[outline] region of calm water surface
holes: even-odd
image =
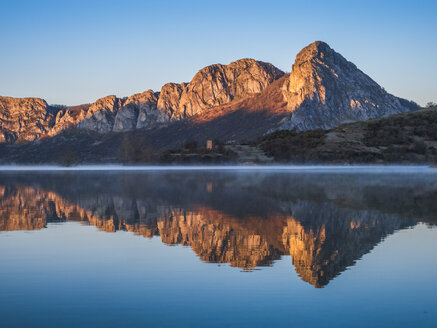
[[[262,327],[437,327],[437,169],[380,170],[238,170],[60,171],[0,171],[0,327],[201,327],[205,326]]]

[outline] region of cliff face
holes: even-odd
[[[157,105],[159,93],[155,93],[151,89],[142,93],[130,96],[123,104],[123,106],[116,114],[113,131],[117,132],[121,131],[132,130],[138,128],[144,128],[155,123],[162,123],[169,119],[165,116],[161,111],[157,110]]]
[[[146,128],[149,124],[165,122],[168,118],[156,108],[159,93],[154,93],[151,89],[141,93],[135,94],[126,99],[120,99],[113,95],[99,99],[92,104],[76,106],[61,110],[57,115],[54,126],[49,131],[49,135],[53,136],[70,127],[76,126],[83,129],[94,131],[101,133],[116,132],[132,130],[138,128]]]
[[[284,73],[271,64],[258,61],[251,59],[242,59],[226,65],[217,64],[206,67],[199,71],[194,77],[190,83],[176,84],[171,83],[166,85],[162,88],[160,97],[158,103],[158,109],[163,110],[170,118],[183,118],[192,116],[212,107],[229,103],[235,99],[246,97],[260,92],[274,81],[281,77]]]
[[[283,86],[284,96],[288,103],[288,108],[292,113],[288,118],[284,119],[281,129],[288,129],[307,130],[319,128],[328,129],[345,122],[363,120],[401,113],[420,108],[417,104],[394,96],[388,93],[369,77],[361,71],[352,63],[336,52],[323,42],[317,41],[302,49],[297,56],[289,78]]]
[[[13,143],[17,141],[34,141],[47,133],[53,126],[55,122],[56,110],[48,105],[45,100],[38,98],[22,98],[0,97],[0,142],[4,142]]]

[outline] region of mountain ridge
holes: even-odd
[[[50,121],[41,120],[26,120],[25,125],[34,127],[37,131],[27,135],[21,128],[21,124],[11,124],[11,116],[8,109],[12,108],[17,113],[33,112],[35,106],[39,106],[37,112],[41,116],[45,108],[52,108],[43,99],[35,98],[22,98],[0,97],[0,130],[3,136],[0,142],[34,141],[46,137],[51,137],[68,128],[76,126],[82,129],[95,131],[100,133],[119,132],[137,129],[146,128],[150,125],[159,124],[188,118],[216,106],[224,105],[231,102],[235,99],[240,99],[258,93],[277,79],[285,74],[272,64],[246,58],[234,61],[227,65],[216,64],[205,67],[198,71],[189,83],[166,83],[159,92],[149,90],[124,98],[119,98],[114,95],[110,95],[98,99],[93,103],[59,109],[54,108],[50,113]],[[28,102],[27,106],[21,105],[21,110],[17,110],[21,104]]]
[[[0,143],[38,142],[44,139],[57,137],[65,131],[76,129],[95,134],[109,135],[134,131],[148,138],[155,148],[162,150],[181,146],[187,141],[194,140],[201,143],[214,139],[226,143],[238,143],[251,141],[277,130],[300,130],[330,129],[344,123],[372,119],[415,110],[420,107],[415,103],[389,94],[368,76],[322,41],[316,41],[298,52],[290,74],[283,72],[271,64],[246,58],[235,61],[227,65],[215,64],[203,68],[196,73],[189,83],[166,83],[159,92],[148,90],[122,99],[112,95],[101,98],[93,103],[64,108],[50,106],[43,99],[0,97]],[[72,134],[64,133],[62,138],[68,138]]]

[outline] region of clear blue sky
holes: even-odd
[[[415,101],[422,105],[429,101],[437,101],[437,1],[382,1],[264,1],[128,1],[38,1],[0,0],[0,95],[18,97],[32,96],[44,98],[49,102],[71,105],[92,102],[101,97],[111,94],[126,96],[149,89],[159,90],[164,83],[189,81],[198,70],[213,63],[228,63],[239,58],[248,57],[269,62],[286,71],[290,71],[295,56],[302,47],[316,40],[323,40],[392,93]]]

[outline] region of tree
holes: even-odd
[[[434,107],[437,106],[437,103],[433,102],[428,102],[425,107],[428,108]]]
[[[60,165],[65,166],[67,167],[72,165],[77,162],[78,157],[76,151],[70,147],[68,147],[63,151],[61,152],[58,158],[58,161]]]
[[[120,160],[125,163],[136,163],[140,162],[145,163],[150,162],[154,159],[155,151],[153,147],[149,142],[146,137],[139,134],[128,134],[124,135],[119,147],[118,151],[118,155]]]

